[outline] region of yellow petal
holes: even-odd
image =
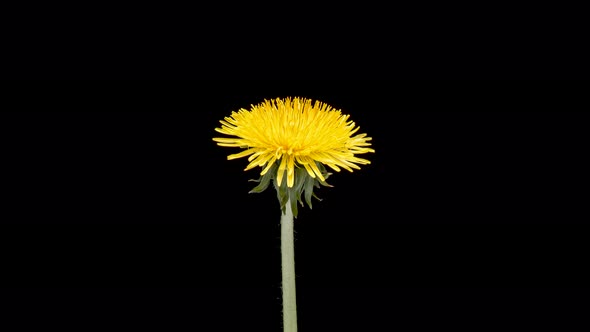
[[[229,160],[235,159],[247,156],[256,152],[260,150],[257,148],[251,148],[253,149],[249,149],[236,154],[229,155],[227,158]]]
[[[280,186],[282,182],[282,180],[286,166],[287,160],[288,158],[284,157],[286,158],[282,158],[282,159],[277,172],[277,184]]]

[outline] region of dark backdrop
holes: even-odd
[[[437,329],[464,331],[539,329],[571,331],[569,325],[586,324],[588,262],[587,164],[587,101],[582,98],[588,87],[581,83],[556,81],[108,81],[12,82],[4,87],[6,106],[1,121],[2,131],[3,197],[0,236],[2,325],[43,326],[75,331],[103,330],[214,331],[279,331],[281,327],[279,210],[274,191],[248,195],[258,171],[243,172],[247,160],[225,160],[236,149],[217,147],[211,138],[222,117],[271,97],[299,96],[321,100],[345,112],[372,138],[376,153],[366,156],[372,163],[353,173],[342,171],[328,179],[334,187],[320,189],[313,210],[304,207],[295,223],[298,309],[300,331],[413,331]]]

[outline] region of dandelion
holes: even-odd
[[[369,143],[371,139],[364,134],[355,134],[360,128],[346,115],[324,103],[296,97],[281,99],[267,100],[257,105],[252,105],[251,110],[241,109],[220,121],[222,127],[214,129],[219,133],[234,137],[216,137],[212,139],[220,146],[242,148],[243,151],[228,156],[228,160],[247,157],[249,162],[245,171],[258,167],[262,168],[257,186],[249,192],[256,193],[264,191],[272,181],[276,190],[282,213],[281,220],[281,239],[283,286],[283,323],[285,332],[293,332],[297,330],[296,320],[293,234],[293,218],[298,216],[297,203],[303,206],[302,194],[308,206],[312,207],[313,189],[328,185],[325,180],[332,174],[327,171],[326,166],[338,173],[342,168],[351,172],[371,162],[355,155],[374,152]]]

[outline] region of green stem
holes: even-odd
[[[282,276],[283,317],[283,332],[297,332],[296,299],[294,253],[294,220],[290,201],[288,201],[286,205],[286,211],[281,217],[281,242]]]

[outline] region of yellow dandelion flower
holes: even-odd
[[[355,169],[360,169],[357,164],[370,164],[370,161],[354,156],[375,151],[369,147],[371,138],[363,134],[354,135],[359,129],[354,122],[349,120],[349,115],[345,115],[328,105],[319,101],[295,97],[282,99],[267,100],[257,105],[253,105],[250,111],[242,109],[221,121],[221,128],[215,128],[217,132],[236,137],[226,138],[217,137],[213,139],[219,146],[245,148],[242,152],[228,156],[229,160],[248,156],[249,164],[245,170],[262,167],[261,175],[264,176],[276,163],[278,167],[275,178],[278,186],[282,185],[286,172],[287,188],[294,188],[296,168],[303,168],[311,178],[318,178],[321,182],[325,181],[325,172],[321,171],[318,162],[338,172],[342,168],[352,172]]]
[[[360,129],[345,115],[325,103],[297,97],[281,99],[267,100],[257,105],[252,105],[251,110],[241,109],[220,121],[222,126],[215,129],[219,133],[234,137],[216,137],[212,139],[220,146],[241,148],[246,150],[227,156],[230,160],[248,156],[249,163],[245,170],[249,170],[258,167],[262,168],[259,185],[250,192],[260,192],[266,189],[272,179],[276,190],[282,211],[281,220],[281,257],[283,305],[283,332],[297,332],[294,258],[294,245],[293,218],[297,216],[297,201],[302,204],[301,195],[305,193],[305,198],[310,208],[313,188],[328,184],[324,182],[330,174],[326,170],[325,165],[338,172],[341,168],[351,171],[371,162],[354,155],[373,152],[369,142],[372,139],[364,134],[354,134]]]

